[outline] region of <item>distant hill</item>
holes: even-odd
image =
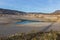
[[[0,8],[0,14],[24,14],[25,12],[13,10],[7,9]]]
[[[30,14],[28,13],[33,14],[48,14],[48,13],[36,12],[26,12],[14,10],[6,9],[0,8],[0,14],[28,14],[26,13]]]
[[[60,10],[56,10],[56,11],[51,14],[53,14],[60,15]]]
[[[0,14],[14,14],[12,15],[18,14],[22,14],[20,15],[27,14],[45,14],[46,15],[51,14],[55,15],[53,14],[59,15],[60,14],[60,10],[56,10],[56,11],[52,13],[48,13],[36,12],[26,12],[14,10],[6,9],[0,8]]]

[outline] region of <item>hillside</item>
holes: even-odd
[[[60,15],[60,10],[57,10],[53,12],[53,13],[51,14]]]
[[[25,12],[13,10],[7,9],[0,8],[0,14],[24,14]]]
[[[22,14],[20,15],[24,14],[28,14],[26,13],[31,14],[46,14],[44,15],[50,14],[54,14],[52,15],[58,14],[59,15],[60,14],[60,10],[57,10],[51,13],[47,13],[39,12],[26,12],[14,10],[6,9],[0,8],[0,14],[14,14],[12,15],[17,14]]]

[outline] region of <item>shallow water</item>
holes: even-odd
[[[25,21],[13,23],[5,25],[0,25],[0,36],[4,36],[9,35],[16,33],[27,32],[31,32],[33,30],[38,31],[42,31],[43,29],[50,27],[48,26],[52,24],[49,22],[42,22],[36,21],[24,20]],[[55,27],[51,27],[54,29],[55,29]],[[48,30],[49,29],[47,29],[47,30]]]
[[[16,24],[26,24],[34,22],[39,22],[41,21],[37,21],[27,20],[22,20],[24,21],[16,22]]]

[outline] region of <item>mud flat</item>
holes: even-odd
[[[13,24],[4,25],[0,25],[0,33],[1,37],[3,34],[3,36],[10,35],[15,33],[28,32],[32,31],[33,30],[39,31],[43,30],[46,26],[50,25],[52,23],[35,23],[23,24],[15,24],[11,23]]]
[[[12,23],[14,21],[10,19],[9,21],[9,18],[0,18],[0,21],[3,21],[1,23],[5,23],[1,25],[0,23],[0,37],[1,36],[6,36],[11,35],[17,33],[25,32],[26,33],[33,31],[31,30],[40,31],[47,31],[51,30],[51,29],[56,31],[60,31],[60,22],[54,22],[56,23],[48,22],[34,22],[22,24],[16,24],[14,23],[16,22]],[[5,25],[6,22],[10,23]],[[3,19],[4,19],[5,20],[3,20]]]

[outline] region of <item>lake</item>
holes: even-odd
[[[29,20],[22,20],[24,21],[16,22],[16,24],[26,24],[34,22],[39,22],[41,21],[37,21]]]
[[[51,22],[42,22],[29,20],[25,20],[18,22],[5,25],[0,25],[0,36],[4,35],[2,36],[11,35],[17,33],[25,32],[26,33],[31,32],[33,30],[37,31],[41,31],[46,28],[50,25],[51,25]],[[47,28],[47,30],[48,30],[48,29]]]

